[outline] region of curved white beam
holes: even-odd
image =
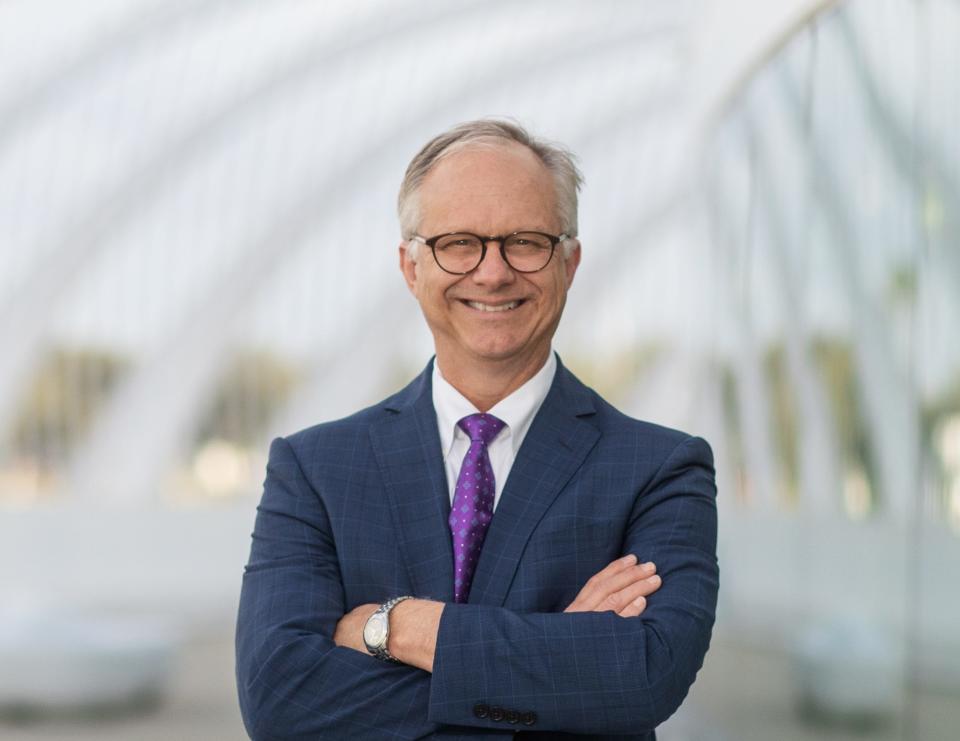
[[[777,294],[781,301],[784,326],[785,369],[793,394],[798,436],[797,444],[800,508],[811,514],[834,515],[840,510],[842,484],[841,465],[837,453],[840,448],[827,394],[812,357],[802,303],[798,293],[799,266],[792,263],[791,254],[797,254],[802,248],[788,248],[806,235],[793,235],[784,228],[784,219],[776,179],[766,165],[770,152],[761,126],[752,121],[749,115],[743,114],[744,135],[755,148],[753,177],[758,182],[754,191],[759,207],[765,212],[771,261],[777,282]],[[798,139],[797,147],[804,146]]]
[[[161,0],[148,7],[139,6],[128,11],[121,21],[104,33],[92,39],[63,62],[30,85],[29,89],[0,107],[0,161],[15,144],[18,132],[33,125],[38,117],[51,107],[58,104],[79,79],[93,75],[105,66],[134,51],[142,45],[182,24],[206,23],[208,14],[222,12],[224,5],[222,0]]]
[[[279,70],[226,105],[215,110],[157,150],[115,187],[99,196],[99,205],[69,221],[52,237],[52,245],[34,248],[44,256],[9,297],[0,297],[0,335],[4,340],[4,351],[0,356],[0,420],[11,419],[28,376],[48,339],[50,319],[59,304],[58,299],[83,266],[92,262],[110,243],[110,236],[122,230],[145,205],[178,180],[184,171],[206,155],[226,129],[282,100],[320,73],[347,69],[357,55],[373,46],[415,36],[424,24],[459,19],[504,3],[474,3],[464,6],[437,5],[433,11],[413,17],[401,8],[394,13],[383,13],[373,22],[364,18],[339,29],[321,28],[317,36]]]
[[[811,136],[806,152],[807,176],[815,198],[834,237],[838,267],[846,288],[854,329],[852,336],[868,439],[884,502],[882,510],[887,517],[901,519],[909,513],[919,480],[919,406],[909,378],[899,366],[881,310],[864,287],[861,268],[850,246],[858,243],[857,226],[845,206],[847,200],[841,191],[833,160],[825,154],[815,138]],[[803,98],[797,84],[786,72],[781,72],[779,90],[788,109],[787,120],[795,127],[798,138],[803,136],[802,123],[805,113]]]

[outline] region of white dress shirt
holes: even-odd
[[[493,407],[488,412],[506,424],[487,447],[495,479],[494,510],[499,502],[502,490],[524,438],[552,383],[557,367],[556,359],[551,349],[546,363],[533,377]],[[470,437],[456,424],[463,417],[480,412],[473,404],[443,378],[438,362],[434,362],[432,378],[432,398],[437,417],[440,441],[445,463],[449,495],[452,503],[461,466],[470,445]]]

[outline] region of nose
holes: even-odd
[[[487,240],[486,245],[486,252],[480,264],[471,274],[473,281],[479,285],[496,286],[508,284],[515,280],[516,274],[505,260],[501,251],[502,242],[498,240]]]

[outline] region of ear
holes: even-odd
[[[581,256],[581,246],[578,239],[574,239],[575,245],[568,255],[564,259],[564,266],[566,277],[566,286],[568,290],[572,284],[575,274],[580,262]]]
[[[416,295],[417,267],[416,262],[406,241],[402,241],[399,245],[398,249],[399,255],[399,266],[409,290],[414,295]]]

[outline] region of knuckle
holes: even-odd
[[[606,607],[606,609],[618,610],[623,605],[623,601],[619,594],[615,593],[609,595],[604,599],[603,603]]]

